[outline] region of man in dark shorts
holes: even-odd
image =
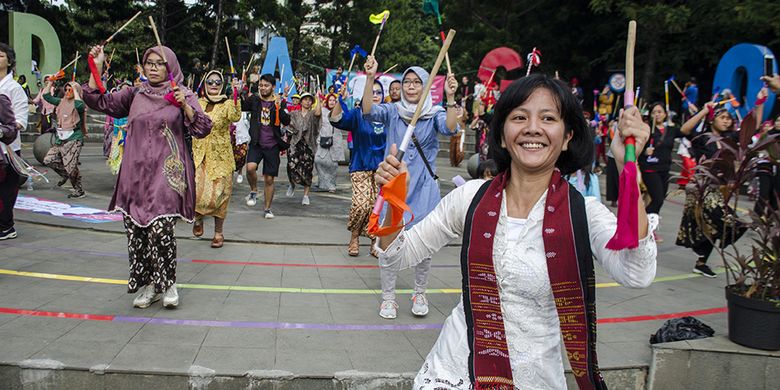
[[[247,156],[246,172],[251,191],[245,199],[247,206],[255,206],[257,202],[257,170],[259,162],[263,162],[262,172],[264,179],[264,218],[269,219],[274,218],[271,208],[274,192],[274,180],[278,175],[280,163],[280,151],[285,150],[290,146],[282,139],[281,126],[290,124],[290,117],[286,110],[286,98],[290,87],[286,87],[284,93],[281,97],[274,94],[276,80],[272,74],[262,74],[258,83],[259,96],[252,94],[246,97],[242,97],[242,111],[250,111],[250,124],[249,133],[251,138]]]

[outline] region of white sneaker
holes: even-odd
[[[290,184],[287,189],[286,194],[287,197],[293,197],[294,195],[294,186]]]
[[[412,298],[412,306],[411,311],[413,315],[422,317],[427,315],[429,311],[429,307],[428,304],[427,299],[424,293],[415,293]]]
[[[273,219],[274,217],[274,215],[270,209],[268,209],[264,211],[264,218],[267,219]]]
[[[243,175],[239,173],[236,178],[236,182],[239,184],[241,184],[243,181]]]
[[[161,299],[162,294],[155,293],[153,284],[149,284],[141,289],[140,293],[134,298],[133,302],[133,306],[139,308],[147,308],[153,303]]]
[[[380,317],[387,319],[395,319],[397,316],[397,312],[398,304],[393,300],[384,300],[380,306],[380,311],[379,313]]]
[[[257,203],[257,193],[255,192],[251,192],[245,197],[246,201],[246,205],[252,207],[256,205]]]
[[[176,308],[179,303],[179,297],[176,286],[175,284],[166,290],[163,299],[163,306],[166,308]]]
[[[302,201],[302,205],[310,205],[310,200],[308,196],[304,195]]]

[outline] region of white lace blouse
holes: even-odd
[[[546,197],[546,191],[535,205],[525,221],[508,218],[504,199],[495,236],[493,252],[514,382],[518,389],[566,389],[561,350],[560,327],[548,275],[542,239],[543,209]],[[427,217],[411,229],[400,234],[385,251],[379,250],[380,266],[401,269],[412,267],[461,235],[469,205],[484,180],[472,180],[448,194]],[[658,225],[658,218],[656,214],[649,215],[649,233],[634,250],[613,251],[605,249],[606,242],[615,234],[616,216],[596,199],[586,197],[585,202],[592,252],[607,273],[621,285],[634,288],[647,287],[655,277],[657,248],[652,233]],[[438,339],[415,378],[414,389],[469,389],[467,330],[462,299],[446,320]]]

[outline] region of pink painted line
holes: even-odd
[[[116,317],[109,315],[99,315],[75,313],[55,312],[19,309],[13,308],[4,308],[0,307],[0,314],[7,314],[27,316],[52,317],[96,321],[112,321]]]
[[[715,308],[691,311],[653,315],[648,315],[628,317],[608,318],[599,319],[597,323],[622,323],[669,319],[689,316],[706,315],[724,313],[729,310],[725,307]]]
[[[128,316],[96,315],[90,314],[42,311],[0,307],[0,314],[76,319],[83,320],[166,325],[219,327],[234,328],[292,329],[301,329],[331,331],[392,331],[433,330],[440,329],[443,324],[410,324],[388,325],[358,324],[332,324],[310,323],[235,321],[174,319]],[[727,307],[720,307],[693,311],[626,317],[604,318],[598,320],[598,324],[604,324],[638,322],[660,320],[689,316],[717,314],[727,312]]]

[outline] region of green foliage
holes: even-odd
[[[626,25],[629,19],[637,19],[636,78],[646,97],[656,99],[662,96],[662,80],[674,74],[680,79],[698,76],[704,97],[718,61],[729,47],[740,42],[752,42],[777,48],[780,43],[780,3],[762,0],[702,0],[694,2],[675,0],[648,1],[600,0],[559,2],[548,0],[520,0],[508,2],[488,2],[473,0],[438,1],[444,29],[454,28],[458,32],[449,54],[457,74],[474,74],[483,56],[491,49],[502,46],[513,48],[524,57],[534,46],[542,51],[542,62],[538,71],[549,73],[559,72],[563,78],[579,77],[586,91],[603,85],[611,73],[624,67]],[[76,50],[83,52],[91,45],[105,38],[138,10],[144,10],[144,20],[136,22],[109,46],[117,50],[115,69],[129,75],[135,60],[134,47],[141,50],[155,43],[145,19],[150,14],[155,17],[164,40],[177,54],[184,69],[189,69],[195,56],[207,63],[215,53],[218,69],[228,66],[222,39],[227,35],[236,58],[239,44],[254,42],[254,28],[262,28],[287,38],[296,70],[305,73],[321,72],[324,67],[349,66],[349,48],[356,44],[370,51],[379,27],[368,22],[368,16],[388,8],[391,13],[376,52],[382,70],[397,63],[399,70],[411,65],[431,67],[440,44],[437,18],[423,11],[424,0],[318,0],[311,6],[302,0],[272,1],[240,0],[201,0],[194,4],[180,0],[67,0],[66,6],[55,6],[40,0],[2,1],[5,6],[42,15],[53,24],[63,43],[63,58],[72,58]],[[220,32],[216,38],[217,6],[221,1],[223,9]],[[357,61],[355,69],[362,69],[362,61]]]

